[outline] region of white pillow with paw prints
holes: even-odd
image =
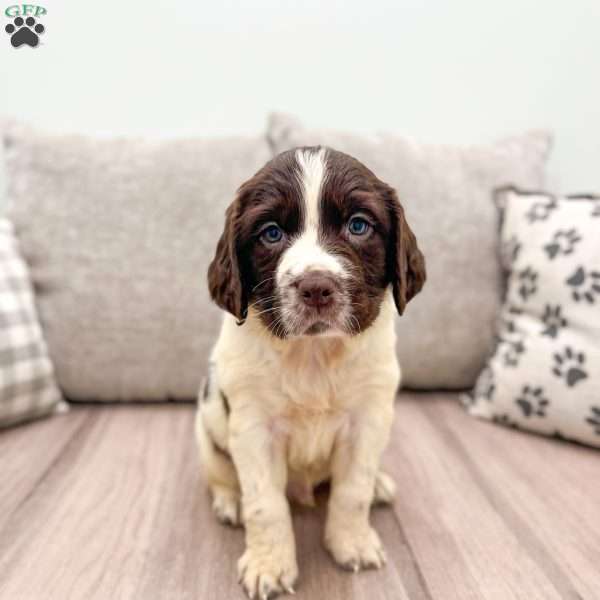
[[[519,192],[513,188],[498,191],[497,200],[503,215],[501,231],[501,259],[507,275],[506,295],[498,325],[496,349],[478,379],[474,391],[463,399],[471,414],[509,425],[600,447],[600,197],[584,196],[556,197],[548,194]]]

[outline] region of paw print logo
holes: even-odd
[[[546,335],[552,338],[556,338],[561,328],[566,327],[568,323],[562,314],[562,310],[560,305],[554,306],[547,304],[544,311],[542,318],[545,328],[541,333],[541,335]]]
[[[596,435],[600,435],[600,406],[591,406],[590,409],[590,416],[586,418],[586,422],[592,426]]]
[[[44,33],[45,29],[43,25],[39,23],[31,16],[26,18],[25,20],[20,16],[15,18],[12,24],[6,25],[5,30],[7,34],[11,35],[10,40],[13,47],[17,48],[23,45],[27,45],[31,47],[36,47],[39,43],[39,35]]]
[[[549,404],[549,400],[544,397],[543,388],[526,385],[522,389],[521,394],[515,401],[525,417],[529,418],[533,416],[542,417],[546,417],[546,409]]]
[[[555,365],[552,370],[555,376],[565,380],[569,387],[573,387],[582,380],[588,377],[588,373],[584,370],[585,356],[582,352],[575,352],[572,348],[567,346],[562,353],[558,353],[554,354],[554,359]]]
[[[574,300],[578,302],[582,301],[586,301],[591,304],[594,304],[596,296],[600,295],[600,271],[586,271],[581,265],[565,282],[572,287],[572,296]]]
[[[512,237],[505,241],[502,245],[501,251],[502,261],[504,265],[508,267],[516,262],[522,246],[517,237],[514,234]]]
[[[521,297],[525,301],[537,291],[537,284],[538,274],[530,267],[527,268],[519,272],[518,276],[519,282],[518,292]]]
[[[526,214],[526,217],[531,224],[538,221],[542,221],[548,219],[553,210],[557,208],[558,204],[556,198],[550,197],[543,202],[538,202],[534,203]]]
[[[544,248],[550,260],[554,259],[558,254],[567,255],[572,254],[576,245],[581,239],[576,230],[574,228],[567,230],[560,230],[555,233],[551,242],[544,246]]]

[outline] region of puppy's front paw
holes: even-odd
[[[363,568],[381,568],[386,562],[385,553],[377,532],[371,527],[367,526],[358,530],[350,528],[346,529],[341,527],[327,533],[325,539],[325,545],[335,560],[342,568],[356,572]]]
[[[294,594],[294,585],[298,575],[298,571],[293,547],[290,549],[288,544],[281,541],[279,545],[263,549],[247,548],[238,562],[238,570],[239,580],[245,591],[250,598],[258,598],[262,600],[267,600],[276,596],[281,593],[287,593]]]

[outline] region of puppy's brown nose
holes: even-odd
[[[335,287],[333,280],[328,276],[319,272],[315,272],[306,274],[298,283],[298,293],[305,305],[312,307],[324,307],[332,303],[334,297]]]

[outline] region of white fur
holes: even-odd
[[[377,499],[389,499],[381,489],[393,485],[378,471],[381,453],[386,446],[393,417],[393,401],[400,377],[395,351],[394,304],[389,292],[374,323],[360,334],[352,337],[303,337],[291,340],[281,340],[269,334],[251,308],[246,324],[239,328],[232,316],[226,315],[220,336],[212,355],[216,377],[211,387],[224,392],[232,409],[229,417],[212,399],[200,404],[197,425],[206,475],[213,492],[215,512],[222,518],[235,522],[231,515],[239,514],[240,492],[241,487],[247,550],[238,564],[243,583],[249,593],[263,590],[284,591],[294,583],[297,573],[294,542],[288,505],[285,496],[286,486],[300,502],[312,503],[312,487],[324,479],[333,479],[324,542],[338,563],[355,568],[381,566],[385,559],[378,537],[368,522],[368,510],[377,489]],[[219,444],[231,453],[235,468],[207,444],[204,431],[208,429]]]
[[[300,168],[300,180],[303,190],[303,197],[305,204],[305,222],[308,228],[317,229],[319,221],[319,206],[321,190],[325,181],[326,175],[326,150],[322,149],[316,152],[309,150],[298,149],[296,152],[296,160]]]
[[[401,377],[395,353],[394,302],[388,290],[374,323],[358,335],[308,336],[281,339],[270,334],[252,306],[245,324],[241,328],[230,314],[226,315],[218,342],[213,350],[209,399],[200,399],[196,427],[205,473],[213,495],[213,507],[219,519],[238,525],[242,520],[246,530],[246,550],[238,564],[240,580],[250,596],[268,597],[270,593],[290,591],[298,574],[293,533],[286,490],[302,503],[311,504],[313,486],[326,479],[332,480],[324,543],[338,563],[354,569],[382,565],[386,559],[378,537],[369,523],[369,507],[374,500],[389,501],[393,495],[394,483],[379,471],[380,456],[387,443],[393,416],[393,401]],[[280,294],[296,276],[314,269],[325,270],[342,280],[348,275],[343,263],[319,244],[319,199],[326,175],[326,152],[297,151],[304,202],[304,229],[283,255],[275,275]],[[228,398],[230,414],[224,409],[219,390]],[[217,447],[228,450],[232,462]],[[347,307],[340,306],[341,320]]]
[[[283,254],[277,269],[276,279],[279,285],[283,286],[292,280],[311,270],[319,270],[343,277],[348,276],[341,261],[334,255],[324,249],[319,242],[318,235],[320,222],[319,215],[319,207],[321,192],[326,176],[326,163],[327,157],[325,148],[317,152],[299,149],[296,153],[296,159],[300,169],[300,182],[303,192],[303,229],[290,246]]]

